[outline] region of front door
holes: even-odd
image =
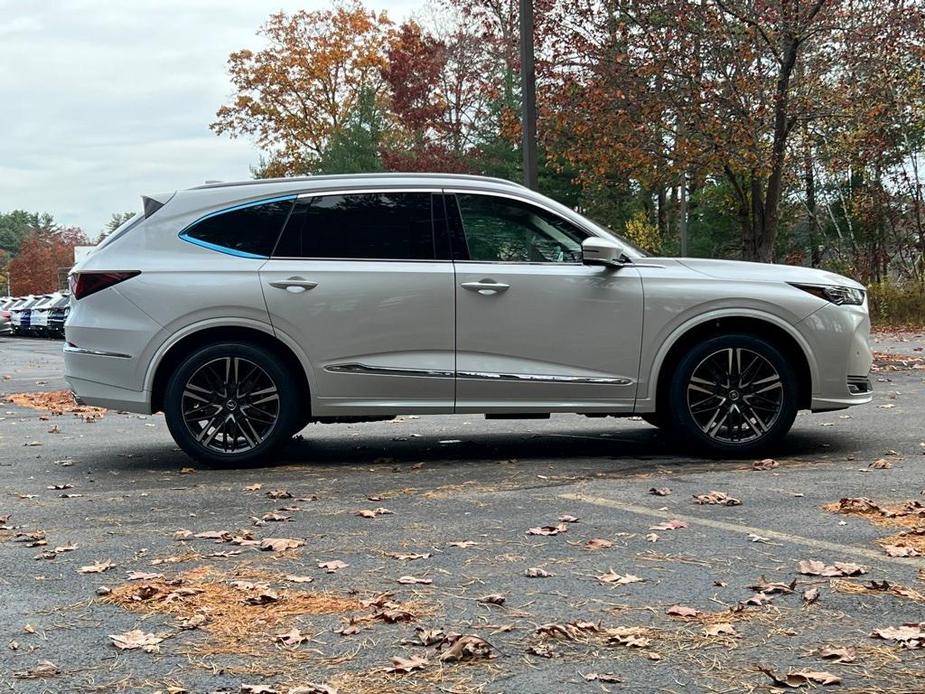
[[[530,202],[505,195],[460,192],[448,197],[451,223],[461,226],[466,246],[456,264],[456,331],[457,412],[603,411],[624,413],[633,409],[638,375],[643,303],[640,274],[630,267],[617,269],[581,264],[581,242],[589,234],[553,212]]]
[[[411,411],[452,412],[454,403],[454,333],[455,327],[453,266],[449,259],[436,260],[431,191],[320,194],[298,199],[271,259],[259,271],[273,327],[299,342],[312,364],[314,416],[389,414]]]

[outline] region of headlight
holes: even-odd
[[[863,305],[865,294],[864,290],[844,286],[792,284],[793,286],[837,305]]]

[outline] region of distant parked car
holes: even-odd
[[[24,328],[23,323],[23,319],[28,308],[37,301],[37,297],[31,296],[22,297],[11,306],[11,318],[12,332],[19,335],[26,334],[28,327],[28,322]]]
[[[53,293],[43,297],[33,305],[30,311],[30,315],[29,334],[36,336],[44,336],[48,335],[48,321],[50,308],[60,297],[61,293]]]
[[[64,338],[64,324],[69,313],[70,307],[70,293],[61,293],[49,309],[48,314],[48,325],[47,330],[49,335],[55,337]]]
[[[9,335],[12,331],[11,312],[9,309],[13,302],[10,298],[5,298],[0,305],[0,335]]]

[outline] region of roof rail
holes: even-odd
[[[244,180],[240,181],[208,181],[204,184],[189,189],[194,190],[293,182],[305,181],[303,182],[347,181],[359,179],[403,178],[417,178],[432,179],[488,181],[498,184],[506,185],[518,188],[525,188],[522,184],[502,178],[467,174],[462,174],[427,172],[385,172],[381,173],[319,175]]]

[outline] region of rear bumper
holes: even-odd
[[[120,411],[126,411],[147,414],[151,413],[149,393],[145,391],[134,391],[78,378],[67,374],[65,378],[74,393],[76,400],[82,404],[100,407]]]

